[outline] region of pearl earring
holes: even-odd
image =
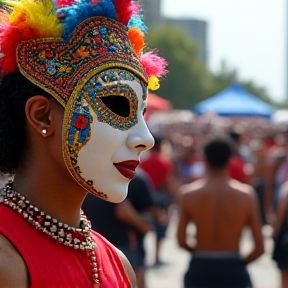
[[[42,130],[42,134],[44,134],[44,136],[47,132],[47,131],[44,127]]]

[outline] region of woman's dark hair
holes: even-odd
[[[0,171],[6,173],[13,173],[17,167],[21,158],[26,143],[25,122],[25,106],[28,99],[36,95],[41,95],[47,97],[51,97],[49,93],[46,92],[25,78],[19,71],[15,73],[9,74],[3,77],[0,86]]]
[[[232,154],[231,142],[227,139],[223,139],[219,138],[220,139],[214,139],[210,141],[206,144],[204,148],[204,152],[206,159],[209,165],[213,168],[220,169],[226,167],[230,158]]]

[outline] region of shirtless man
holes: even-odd
[[[180,207],[181,212],[178,230],[178,241],[180,246],[185,249],[194,254],[184,280],[185,288],[212,288],[216,287],[235,288],[243,288],[252,287],[249,275],[246,269],[245,265],[259,257],[264,252],[259,215],[257,199],[252,187],[229,178],[228,173],[228,164],[231,154],[231,147],[229,142],[223,139],[216,139],[209,142],[204,149],[204,153],[206,164],[206,176],[202,179],[192,183],[182,186],[180,189],[181,198]],[[242,231],[245,226],[249,226],[251,228],[255,244],[253,249],[249,255],[242,259],[239,254],[239,242]],[[193,246],[189,244],[186,238],[186,228],[190,221],[195,223],[197,230],[196,240],[197,244]]]

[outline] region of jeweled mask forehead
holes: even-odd
[[[39,86],[48,92],[53,96],[65,107],[71,95],[76,87],[84,81],[82,77],[91,71],[96,67],[103,70],[112,67],[121,67],[129,69],[145,82],[147,81],[141,62],[135,53],[128,38],[126,27],[115,21],[102,17],[93,17],[84,21],[76,28],[71,36],[70,40],[66,43],[61,39],[53,38],[48,38],[26,41],[22,42],[17,48],[17,61],[21,73],[31,81]]]

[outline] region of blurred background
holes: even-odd
[[[249,183],[257,190],[261,207],[262,231],[265,244],[265,254],[247,267],[256,288],[280,288],[280,275],[276,265],[271,258],[274,243],[273,238],[273,213],[268,212],[273,204],[268,202],[275,196],[277,188],[286,181],[287,171],[283,167],[287,164],[288,108],[288,59],[287,55],[288,49],[288,1],[280,0],[141,0],[146,22],[149,29],[148,44],[150,48],[158,47],[160,55],[167,59],[169,73],[155,94],[150,94],[146,118],[153,135],[162,138],[162,155],[174,165],[174,178],[178,186],[201,178],[205,169],[202,162],[202,148],[207,139],[233,130],[241,135],[241,147],[249,154],[242,153],[243,161],[252,167]],[[147,273],[146,280],[147,288],[183,288],[183,276],[188,266],[190,255],[179,248],[176,242],[177,212],[172,212],[160,253],[162,259],[167,265],[154,266],[155,250],[155,233],[149,232],[145,237]],[[249,231],[244,231],[240,246],[243,253],[253,245]]]
[[[171,101],[175,109],[190,109],[198,102],[210,97],[233,83],[237,82],[254,95],[264,101],[273,104],[278,108],[287,108],[287,50],[287,1],[283,0],[252,0],[200,0],[142,0],[142,6],[144,11],[145,21],[150,31],[149,36],[149,44],[150,48],[158,47],[160,54],[168,60],[170,73],[157,92],[162,97]]]

